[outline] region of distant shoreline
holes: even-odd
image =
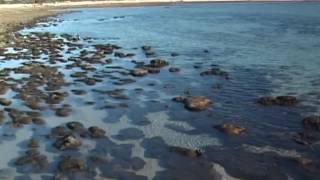
[[[12,9],[21,8],[40,8],[38,7],[45,8],[43,7],[55,8],[59,7],[60,8],[74,8],[81,7],[104,6],[132,6],[155,5],[169,4],[186,3],[248,3],[252,2],[253,3],[257,3],[262,2],[260,3],[269,2],[277,3],[286,2],[320,2],[320,0],[107,0],[105,1],[70,1],[60,2],[37,4],[0,4],[0,12],[2,8],[3,9],[9,9],[14,8]]]

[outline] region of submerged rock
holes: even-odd
[[[0,124],[3,123],[4,119],[5,119],[4,112],[5,111],[0,111]]]
[[[1,81],[0,84],[0,95],[2,95],[6,93],[8,89],[8,88],[5,82]]]
[[[143,51],[149,51],[153,48],[151,46],[145,45],[141,47]]]
[[[204,110],[208,108],[212,105],[212,101],[207,98],[203,96],[181,96],[173,98],[173,101],[184,103],[186,109],[193,111],[200,111]]]
[[[0,98],[0,104],[4,106],[8,106],[11,105],[12,102],[10,102],[12,101],[4,98]]]
[[[121,52],[115,52],[114,55],[116,57],[122,58],[131,57],[135,56],[135,54],[131,53],[126,54]]]
[[[320,116],[312,115],[314,116],[310,116],[303,119],[303,124],[305,128],[315,129],[316,130],[320,130]]]
[[[90,136],[94,138],[101,138],[105,137],[106,131],[96,126],[91,126],[93,127],[89,127],[88,130],[90,132]]]
[[[269,96],[264,96],[266,97],[261,97],[256,101],[260,104],[267,106],[271,105],[288,106],[293,106],[297,104],[298,102],[297,98],[293,96],[275,96],[277,97]]]
[[[52,138],[56,138],[63,137],[67,135],[70,135],[71,133],[71,132],[67,130],[64,126],[56,126],[58,127],[54,127],[51,131],[50,136]]]
[[[170,64],[165,60],[161,59],[152,59],[150,62],[149,66],[148,64],[147,66],[155,68],[161,68]]]
[[[144,53],[147,57],[154,56],[155,54],[156,53],[152,51],[152,47],[147,45],[145,45],[141,47]]]
[[[58,165],[59,170],[63,172],[74,172],[81,171],[85,170],[86,166],[85,161],[83,159],[75,157],[67,156],[60,161]]]
[[[172,52],[171,55],[173,57],[179,56],[179,53],[175,52]]]
[[[231,123],[225,123],[220,125],[214,126],[214,127],[222,132],[232,135],[239,135],[245,132],[246,130],[246,129],[235,124]]]
[[[180,70],[180,69],[176,67],[170,67],[169,70],[169,72],[173,73],[181,71]]]
[[[132,76],[136,76],[140,77],[144,76],[148,74],[148,70],[146,69],[140,68],[136,68],[132,70],[131,73]]]
[[[47,169],[48,165],[47,157],[43,155],[42,155],[36,150],[28,150],[24,155],[18,158],[15,162],[15,164],[19,166],[28,165],[33,165],[39,167],[41,169]]]
[[[37,139],[31,138],[33,139],[29,139],[31,140],[29,141],[27,146],[30,148],[38,148],[39,146],[39,141]]]
[[[72,92],[72,93],[76,95],[82,95],[86,94],[86,91],[84,90],[78,89],[74,89],[70,91]]]
[[[65,125],[70,129],[73,130],[77,130],[75,131],[83,129],[84,127],[82,123],[75,121],[71,122],[69,122]]]
[[[75,149],[81,146],[81,141],[74,136],[72,135],[67,135],[63,137],[58,139],[54,144],[55,147],[60,150],[73,149]]]
[[[51,92],[46,100],[47,103],[50,104],[57,104],[61,103],[64,99],[64,98],[66,95],[66,93],[54,92],[52,92],[52,94]]]
[[[229,77],[229,73],[220,69],[221,68],[215,67],[204,71],[200,73],[201,76],[210,75],[222,76],[227,78]]]
[[[169,149],[170,152],[174,152],[184,156],[191,157],[198,157],[202,155],[202,152],[198,149],[190,149],[181,147],[171,146]]]
[[[63,107],[56,109],[55,115],[56,114],[58,116],[62,117],[66,117],[69,116],[69,115],[71,111],[72,110],[68,107]]]

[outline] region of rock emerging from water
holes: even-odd
[[[65,117],[69,116],[70,112],[71,112],[71,108],[70,108],[67,106],[63,106],[63,107],[56,109],[56,110],[55,114],[60,117]]]
[[[182,147],[173,146],[172,145],[169,149],[170,152],[174,152],[183,156],[190,157],[198,157],[202,155],[202,152],[198,149],[190,149]]]
[[[12,102],[10,102],[12,101],[4,98],[0,98],[0,104],[4,106],[8,106],[11,105]]]
[[[229,73],[225,71],[220,69],[221,68],[216,67],[212,67],[214,68],[211,68],[200,73],[201,76],[213,75],[217,76],[221,76],[227,78],[229,77]]]
[[[47,169],[48,165],[48,161],[46,156],[42,155],[36,150],[30,150],[26,151],[25,155],[22,156],[18,158],[15,162],[15,164],[19,166],[28,165],[32,165],[37,167],[41,169]]]
[[[84,129],[84,127],[82,123],[75,121],[71,122],[68,122],[66,125],[69,129],[77,131],[80,130]]]
[[[259,104],[267,106],[273,105],[284,106],[293,106],[297,104],[298,102],[297,98],[293,96],[275,96],[277,97],[270,96],[266,96],[264,97],[260,97],[257,101]]]
[[[231,123],[225,123],[220,125],[214,126],[214,127],[220,131],[230,135],[239,135],[245,132],[246,130],[245,128],[241,127],[238,125]]]
[[[54,144],[54,146],[58,149],[64,151],[62,150],[71,149],[76,149],[81,146],[82,143],[81,142],[78,138],[72,135],[67,135],[63,137],[58,139]]]
[[[67,156],[59,162],[58,167],[60,171],[65,172],[74,172],[81,171],[85,170],[86,166],[85,161],[83,159],[75,157]]]
[[[314,116],[310,116],[303,119],[303,124],[305,128],[313,129],[316,130],[320,130],[320,116],[312,115]]]
[[[0,95],[2,95],[6,93],[8,89],[8,88],[5,82],[1,81],[0,84]]]
[[[141,47],[146,57],[150,57],[155,55],[155,52],[153,51],[151,46],[145,45]]]
[[[105,137],[105,132],[106,134],[105,130],[102,129],[96,126],[91,126],[93,127],[89,127],[88,130],[90,132],[90,136],[94,138],[101,138]]]
[[[169,72],[174,73],[179,72],[181,70],[179,68],[175,67],[170,67],[169,70]]]
[[[136,68],[131,71],[131,75],[134,76],[140,77],[144,76],[148,74],[148,70],[146,69],[140,68]]]
[[[213,104],[212,101],[207,98],[203,96],[181,96],[173,98],[173,101],[179,102],[184,104],[186,109],[193,111],[200,111],[204,110],[208,108]]]
[[[150,65],[146,65],[154,68],[161,68],[170,64],[165,60],[161,59],[152,59],[149,64]]]

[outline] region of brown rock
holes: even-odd
[[[136,76],[140,77],[144,76],[148,74],[148,70],[146,69],[141,68],[137,68],[133,70],[132,69],[131,74],[132,76]]]
[[[106,131],[96,126],[91,126],[93,127],[89,127],[88,129],[90,133],[91,137],[96,138],[100,138],[104,137],[106,132],[104,132]]]
[[[66,125],[69,129],[74,130],[80,130],[84,128],[83,124],[79,122],[75,121],[71,122],[68,122]]]
[[[71,149],[75,149],[81,146],[81,141],[74,136],[72,135],[67,135],[63,137],[58,139],[54,144],[54,146],[58,149],[64,151],[62,150]]]
[[[292,96],[279,96],[275,97],[271,96],[264,96],[266,97],[261,97],[256,101],[260,104],[267,106],[271,105],[288,106],[292,106],[297,104],[298,102],[297,98]]]
[[[171,152],[174,152],[184,156],[191,157],[198,157],[202,155],[202,152],[198,149],[191,149],[180,147],[173,146],[169,148],[170,153]]]
[[[60,171],[65,172],[74,172],[81,171],[85,170],[86,166],[85,161],[80,158],[75,157],[67,156],[59,162],[58,167]]]
[[[214,127],[221,131],[228,134],[233,135],[239,135],[243,133],[244,131],[245,133],[245,128],[239,126],[231,123],[226,123],[219,125],[218,125]]]
[[[185,104],[185,108],[192,111],[201,111],[206,109],[211,106],[212,102],[207,98],[203,96],[189,96],[183,97],[185,96],[179,96],[181,97],[177,97],[173,98],[174,101],[181,102]]]
[[[4,98],[0,98],[0,104],[4,106],[9,106],[11,104],[11,100],[9,100]]]

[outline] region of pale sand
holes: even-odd
[[[32,22],[36,18],[50,15],[54,15],[56,12],[52,11],[51,12],[52,8],[42,8],[38,7],[34,8],[20,8],[22,7],[18,6],[15,8],[2,8],[1,6],[3,5],[0,5],[0,47],[4,44],[3,39],[6,33],[15,29],[16,26],[21,24],[21,23],[25,24],[26,23]]]

